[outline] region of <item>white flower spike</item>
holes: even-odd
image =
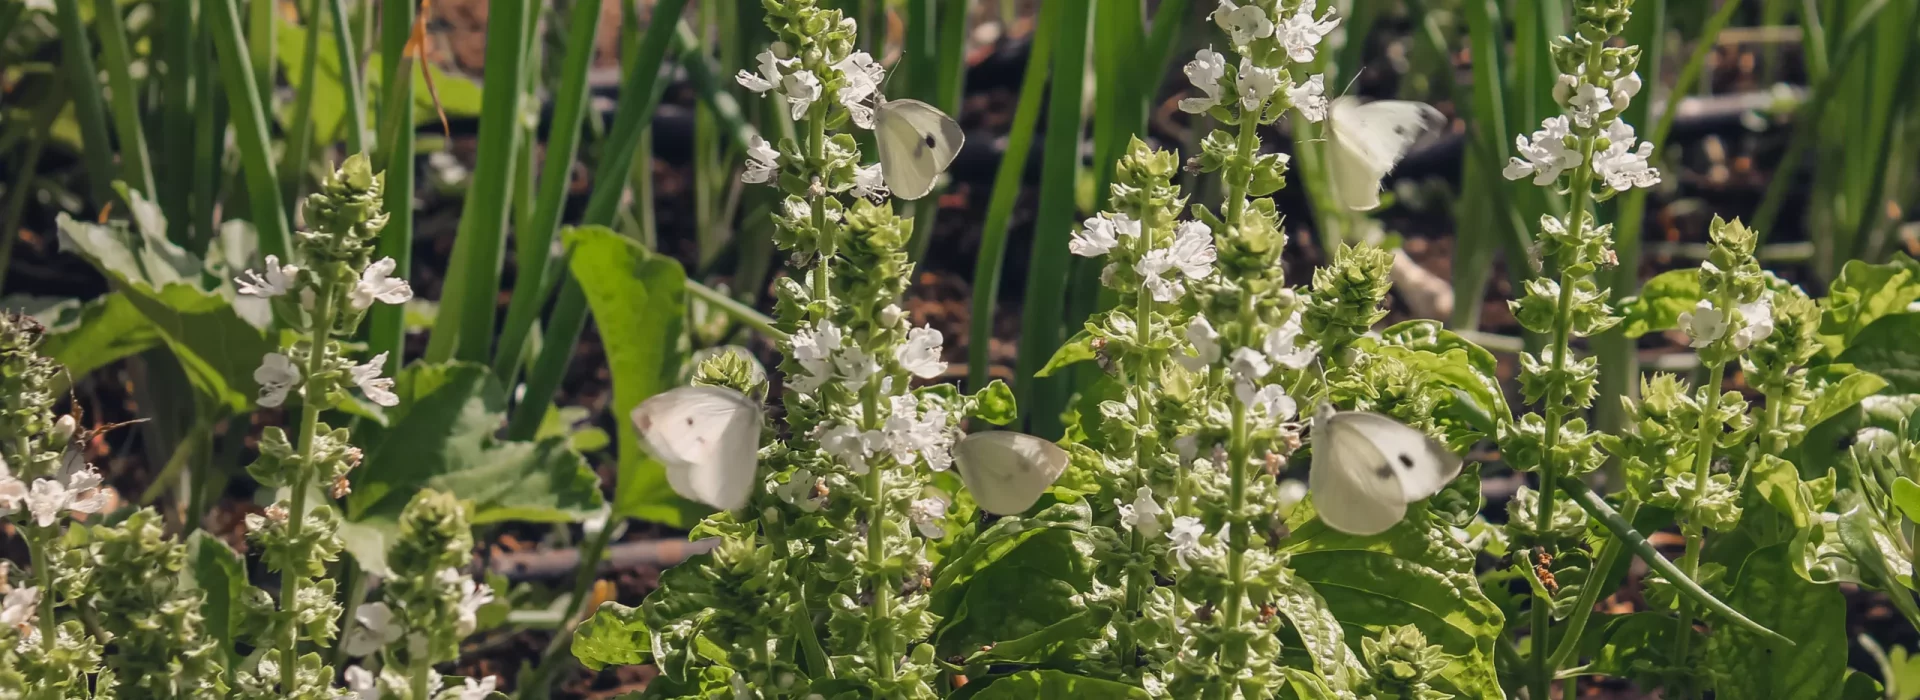
[[[1184,98],[1179,103],[1179,109],[1187,113],[1200,114],[1220,104],[1222,99],[1220,82],[1225,73],[1226,60],[1223,55],[1210,49],[1202,49],[1195,53],[1195,58],[1184,67],[1183,71],[1194,87],[1202,91],[1205,97]]]
[[[376,301],[389,304],[402,304],[412,299],[413,293],[407,281],[401,278],[391,276],[398,264],[392,257],[384,257],[372,263],[362,274],[361,278],[349,295],[351,305],[356,310],[367,310]]]

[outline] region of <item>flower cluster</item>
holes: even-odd
[[[464,700],[484,698],[495,686],[495,678],[466,679],[463,687],[441,689],[443,681],[432,667],[458,657],[458,642],[477,629],[480,609],[493,601],[492,589],[464,574],[474,544],[464,504],[453,495],[427,490],[414,495],[400,515],[399,534],[387,555],[391,570],[383,573],[382,599],[357,606],[342,641],[342,650],[349,656],[363,659],[343,672],[350,688],[364,697],[380,697],[381,690],[394,696]]]
[[[235,280],[241,293],[271,299],[278,314],[299,332],[276,352],[267,353],[255,373],[261,407],[280,407],[291,397],[300,397],[301,414],[295,439],[277,425],[263,432],[259,457],[248,471],[268,487],[284,487],[288,495],[259,514],[248,516],[249,538],[264,550],[267,567],[281,575],[280,612],[272,622],[273,649],[235,677],[242,692],[275,697],[330,697],[333,671],[317,653],[298,654],[301,639],[327,646],[335,639],[340,611],[333,580],[321,578],[344,546],[337,534],[339,516],[331,504],[310,504],[308,490],[320,485],[332,498],[343,498],[351,489],[347,476],[362,460],[346,429],[335,429],[318,420],[321,410],[356,401],[347,391],[352,386],[373,403],[389,407],[399,404],[393,379],[382,376],[387,357],[384,353],[363,364],[348,359],[343,346],[374,303],[404,304],[413,294],[391,258],[371,259],[376,239],[388,216],[382,211],[384,176],[374,174],[366,157],[356,154],[341,164],[305,202],[306,219],[313,228],[298,234],[297,260],[284,262],[269,256],[263,273],[249,270]]]

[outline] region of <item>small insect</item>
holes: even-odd
[[[335,478],[329,492],[331,497],[335,499],[343,498],[352,493],[351,484],[345,475],[340,475]]]
[[[1198,620],[1205,622],[1211,622],[1215,611],[1215,608],[1210,602],[1197,609],[1195,615]]]
[[[1260,606],[1260,612],[1259,623],[1265,624],[1271,621],[1277,613],[1277,608],[1270,603],[1265,603]]]
[[[1535,553],[1537,562],[1534,568],[1535,575],[1550,595],[1559,595],[1559,586],[1550,568],[1554,558],[1545,548],[1536,548]]]
[[[1265,453],[1263,460],[1263,465],[1268,475],[1273,478],[1278,478],[1281,471],[1285,463],[1278,453],[1270,451]]]

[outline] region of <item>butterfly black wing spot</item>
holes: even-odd
[[[1403,453],[1398,455],[1398,459],[1404,469],[1411,470],[1415,467],[1415,460],[1408,454]]]
[[[1393,471],[1390,464],[1383,464],[1374,471],[1379,478],[1384,479],[1391,478],[1393,475]]]
[[[923,138],[924,144],[927,148],[931,148],[937,145],[935,137],[929,133]]]
[[[688,426],[693,426],[695,422],[691,416],[685,419]]]

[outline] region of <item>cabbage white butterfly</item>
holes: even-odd
[[[887,100],[882,97],[877,107],[874,128],[884,180],[894,196],[910,200],[919,199],[930,192],[938,175],[951,164],[964,142],[964,135],[956,121],[940,110],[924,102],[910,99]]]
[[[1404,517],[1407,504],[1435,495],[1462,470],[1463,460],[1441,443],[1392,418],[1371,412],[1338,411],[1329,404],[1321,403],[1314,417],[1310,439],[1313,451],[1308,487],[1320,519],[1335,530],[1358,535],[1375,535],[1390,528]]]
[[[1353,97],[1344,96],[1331,101],[1326,127],[1327,153],[1334,196],[1340,204],[1356,211],[1370,210],[1379,207],[1380,184],[1420,135],[1443,124],[1443,116],[1431,106],[1419,102],[1384,100],[1363,104]]]
[[[757,482],[757,458],[763,415],[761,407],[733,389],[707,386],[690,386],[668,391],[643,400],[630,415],[643,446],[666,467],[669,485],[683,497],[726,511],[744,506]]]
[[[1017,515],[1029,509],[1064,471],[1069,461],[1068,452],[1053,443],[1034,436],[1008,431],[991,431],[967,435],[952,448],[957,469],[964,483],[982,509],[1000,515]]]

